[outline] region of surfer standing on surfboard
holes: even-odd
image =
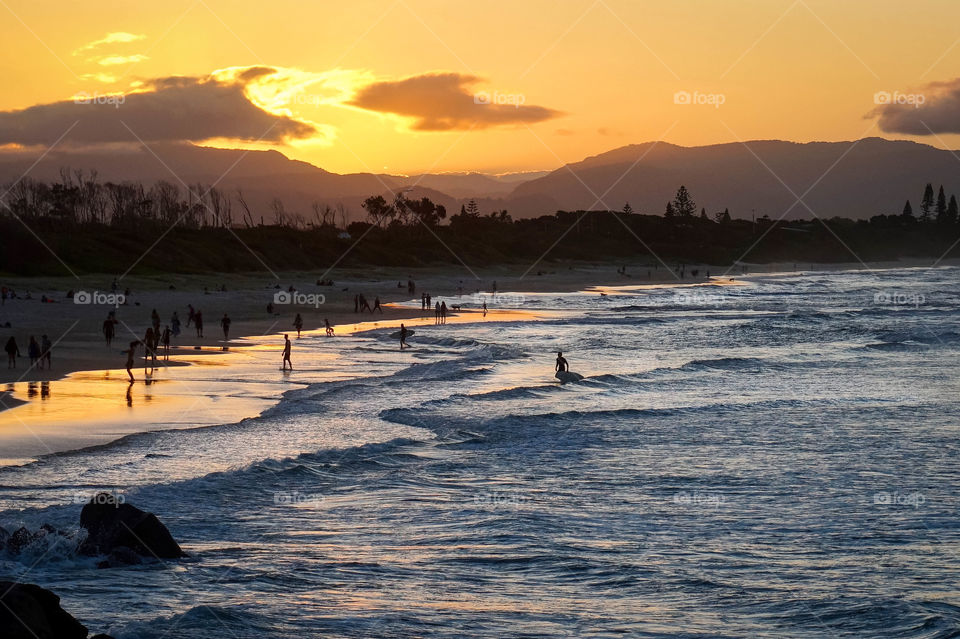
[[[557,352],[556,369],[557,372],[564,372],[569,370],[569,365],[567,361],[563,356],[562,352]]]

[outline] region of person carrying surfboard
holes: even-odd
[[[555,370],[558,372],[562,372],[569,371],[569,365],[567,361],[563,356],[562,352],[558,352],[557,357]]]
[[[402,350],[406,347],[410,347],[406,343],[406,339],[408,331],[403,323],[401,323],[400,328],[400,350]]]

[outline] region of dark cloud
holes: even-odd
[[[364,109],[414,118],[413,129],[424,131],[441,131],[479,129],[499,126],[534,123],[560,116],[560,112],[544,107],[526,104],[525,95],[469,90],[469,86],[480,80],[476,76],[453,73],[434,73],[416,76],[396,81],[376,82],[360,89],[350,104]]]
[[[244,94],[245,83],[276,70],[264,67],[255,67],[247,70],[234,81],[226,82],[209,77],[171,77],[152,80],[145,85],[146,91],[119,96],[79,94],[76,99],[0,113],[0,144],[50,145],[75,124],[65,141],[74,145],[137,141],[131,131],[144,141],[200,141],[219,138],[273,142],[309,137],[317,132],[313,125],[290,118],[269,113],[252,103]]]
[[[875,95],[875,101],[879,104],[867,117],[879,117],[878,125],[883,132],[926,136],[937,134],[953,134],[960,133],[960,78],[952,80],[931,83],[916,92],[881,92]]]

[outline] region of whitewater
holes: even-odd
[[[15,557],[0,555],[0,574],[52,589],[84,624],[122,639],[193,637],[960,637],[960,544],[958,446],[960,270],[946,267],[759,275],[700,286],[626,286],[567,293],[514,294],[503,298],[539,319],[418,326],[409,351],[400,352],[391,327],[332,338],[308,335],[295,344],[300,384],[259,415],[236,423],[131,434],[105,445],[48,455],[21,465],[0,467],[0,526],[76,530],[80,505],[99,491],[113,492],[161,517],[190,558],[97,570],[97,559],[78,556],[67,538],[50,535]],[[272,366],[223,370],[236,384],[282,375]],[[558,350],[584,381],[561,386],[552,375]]]

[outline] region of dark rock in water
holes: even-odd
[[[121,546],[143,556],[163,558],[178,558],[186,556],[168,530],[155,515],[141,510],[107,493],[99,493],[81,510],[81,526],[88,531],[88,536],[79,548],[79,552],[86,555],[111,554]]]
[[[9,554],[16,555],[20,553],[22,549],[31,543],[34,539],[34,535],[29,530],[24,527],[21,527],[12,534],[7,541],[6,547]]]
[[[137,565],[142,563],[142,559],[140,555],[128,547],[121,546],[113,549],[106,560],[102,561],[97,564],[97,568],[112,568],[131,565]]]
[[[86,639],[88,633],[87,628],[61,608],[59,596],[34,584],[22,584],[9,581],[0,581],[0,628],[4,639]]]

